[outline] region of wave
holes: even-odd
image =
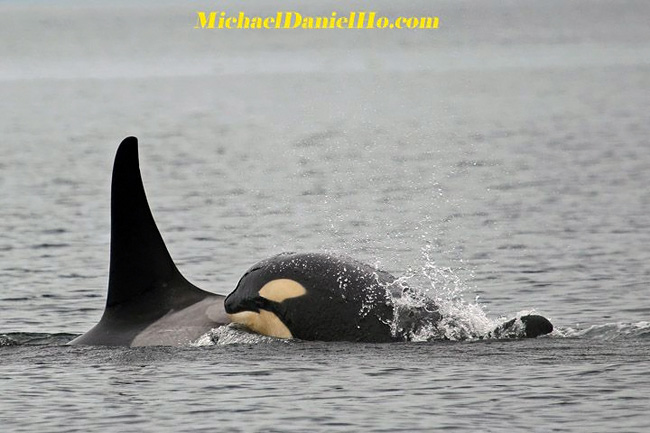
[[[644,321],[634,323],[626,322],[620,322],[592,325],[586,328],[572,327],[561,328],[554,331],[553,336],[567,338],[582,338],[598,340],[640,339],[650,338],[650,322]]]
[[[0,334],[0,347],[13,346],[24,346],[28,345],[35,346],[51,346],[64,345],[78,336],[78,334],[62,333],[39,333],[17,332],[8,333]]]
[[[508,334],[497,334],[489,332],[506,322],[486,318],[482,310],[477,312],[475,305],[466,310],[460,310],[460,314],[443,319],[438,325],[436,329],[423,327],[419,335],[414,336],[412,342],[461,341],[496,340],[523,338],[516,325]],[[606,341],[615,340],[642,340],[650,338],[650,322],[643,321],[635,323],[619,322],[592,325],[585,328],[573,327],[557,327],[550,335],[538,338],[596,340]],[[230,345],[235,344],[265,344],[282,342],[288,344],[293,340],[286,340],[255,334],[238,324],[230,324],[215,328],[208,332],[192,343],[193,347]],[[62,333],[43,333],[13,332],[0,334],[0,347],[21,346],[63,346],[80,334]],[[480,330],[486,329],[486,323],[496,326],[481,334]],[[526,315],[532,312],[520,312],[517,316]]]
[[[505,334],[496,333],[492,331],[498,328],[501,323],[486,333],[477,333],[472,320],[463,322],[445,319],[438,329],[429,329],[423,328],[423,332],[411,341],[416,342],[467,341],[516,339],[523,338],[525,330],[521,324],[516,325]],[[610,340],[643,339],[650,338],[650,322],[642,322],[632,323],[618,322],[590,326],[584,329],[568,328],[556,328],[551,334],[537,338],[546,339],[557,339]],[[281,342],[290,344],[292,340],[286,340],[254,334],[238,325],[231,324],[216,328],[205,334],[191,345],[196,346],[228,345],[237,344],[264,344]],[[479,328],[483,326],[481,322]]]

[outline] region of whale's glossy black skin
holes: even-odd
[[[292,337],[308,340],[376,342],[407,341],[425,327],[435,326],[441,318],[438,308],[432,300],[427,301],[416,308],[402,308],[396,303],[410,289],[399,282],[393,275],[347,257],[317,253],[283,253],[260,262],[249,269],[241,279],[236,288],[225,300],[225,310],[234,321],[238,321],[238,315],[244,312],[256,313],[265,310],[271,313],[285,325]],[[525,328],[517,336],[534,337],[550,333],[553,328],[550,322],[542,316],[530,315],[521,317],[519,321],[513,319],[499,326],[487,336],[497,338],[507,338],[517,325]],[[262,288],[274,281],[295,281],[304,288],[304,294],[277,301],[264,298]]]
[[[319,253],[284,253],[260,262],[247,271],[233,292],[225,300],[226,313],[233,314],[244,311],[267,310],[276,315],[287,327],[293,337],[306,340],[387,342],[404,340],[403,335],[391,331],[395,311],[390,291],[401,290],[394,276],[349,258]],[[307,290],[304,295],[287,299],[281,302],[270,301],[259,295],[259,290],[267,283],[285,278],[297,282]],[[429,312],[436,321],[440,317],[435,309]]]
[[[104,312],[98,324],[90,330],[69,343],[72,344],[134,346],[149,345],[181,345],[188,344],[213,328],[230,322],[223,309],[224,297],[200,289],[185,279],[174,264],[157,227],[148,204],[139,168],[137,138],[128,136],[119,146],[113,168],[111,192],[111,232],[110,265],[107,300]]]

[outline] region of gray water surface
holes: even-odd
[[[529,341],[417,344],[290,343],[186,349],[158,348],[118,349],[72,347],[17,348],[3,354],[3,373],[11,376],[12,393],[3,400],[3,424],[13,431],[86,431],[90,428],[105,431],[427,431],[441,430],[464,431],[643,431],[647,426],[647,392],[650,382],[639,370],[647,370],[648,341],[614,342],[545,339]],[[630,377],[637,377],[634,389],[625,386]]]
[[[650,299],[650,121],[650,32],[647,22],[650,7],[643,1],[494,1],[374,2],[372,7],[389,15],[439,15],[442,28],[432,31],[271,31],[227,32],[193,30],[195,9],[216,4],[129,2],[115,6],[97,2],[1,2],[0,7],[0,336],[0,356],[0,423],[3,431],[470,431],[648,431]],[[251,263],[282,251],[330,251],[343,253],[411,278],[412,284],[443,302],[459,327],[484,326],[532,309],[550,318],[557,328],[553,336],[533,341],[458,341],[378,345],[261,341],[182,348],[109,349],[59,346],[97,323],[104,305],[108,266],[110,170],[117,145],[127,135],[139,136],[142,175],[155,218],[179,269],[194,283],[207,290],[228,294]],[[343,7],[338,1],[282,4],[303,13],[328,14]],[[229,10],[274,14],[276,2],[228,2]],[[349,2],[345,10],[367,9],[366,3]]]

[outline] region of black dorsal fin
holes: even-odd
[[[107,310],[134,301],[138,303],[142,301],[151,308],[162,312],[198,301],[209,294],[189,283],[178,270],[166,247],[163,239],[157,227],[147,201],[139,167],[138,152],[138,141],[136,137],[126,137],[119,146],[113,168],[111,198],[111,237],[109,282],[108,287]],[[146,302],[142,299],[146,293]]]

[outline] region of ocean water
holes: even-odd
[[[365,2],[229,2],[225,5],[208,2],[0,2],[0,429],[12,432],[51,431],[521,431],[645,432],[649,430],[650,364],[650,96],[650,5],[643,1],[374,1],[371,8],[387,15],[438,15],[441,28],[429,31],[210,31],[193,29],[197,8],[272,14],[280,8],[314,15],[370,8]],[[110,171],[117,144],[127,135],[139,136],[142,175],[155,218],[180,271],[202,289],[228,294],[249,265],[280,251],[332,251],[349,255],[400,275],[445,306],[450,341],[368,344],[281,341],[255,337],[226,326],[187,348],[113,348],[64,346],[99,320],[104,305],[108,271]],[[455,336],[531,311],[548,316],[556,328],[553,335],[535,340],[455,340]]]

